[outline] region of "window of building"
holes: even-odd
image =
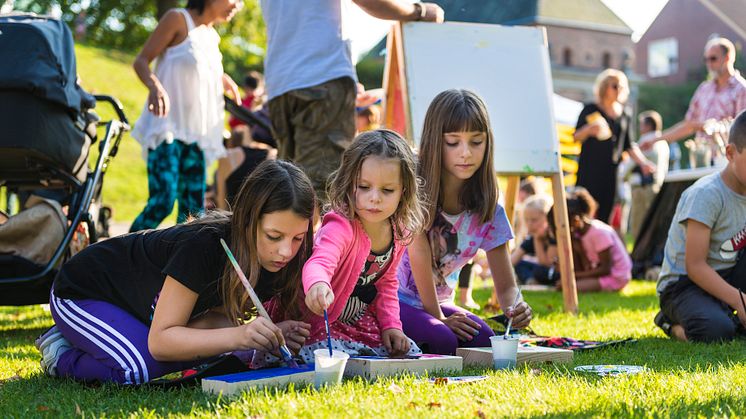
[[[648,45],[648,56],[647,71],[649,77],[663,77],[674,74],[678,71],[678,42],[676,38],[671,37],[652,41]]]
[[[607,52],[604,52],[602,55],[602,67],[605,68],[610,68],[612,67],[611,62],[611,53]]]
[[[562,61],[563,65],[567,66],[571,66],[573,65],[572,60],[572,50],[569,48],[565,48],[563,51],[563,57]]]

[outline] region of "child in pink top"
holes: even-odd
[[[423,211],[420,205],[414,154],[406,142],[395,132],[387,130],[375,130],[360,134],[343,155],[340,168],[333,175],[329,189],[329,212],[324,216],[322,225],[316,236],[313,253],[303,268],[303,285],[306,305],[311,312],[308,319],[311,326],[310,334],[299,354],[306,361],[313,361],[313,350],[327,347],[323,315],[325,308],[328,313],[333,348],[354,355],[396,356],[419,353],[419,348],[403,333],[399,314],[397,268],[403,252],[412,235],[423,229]]]
[[[577,188],[574,192],[568,195],[567,200],[568,215],[571,233],[577,290],[582,292],[597,291],[619,291],[631,280],[632,261],[623,243],[613,228],[601,221],[591,218],[597,204],[585,188]],[[552,222],[551,210],[548,219]]]

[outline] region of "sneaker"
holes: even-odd
[[[670,337],[671,333],[672,322],[660,311],[659,311],[654,318],[654,322],[658,327],[662,329],[665,334]]]
[[[61,355],[72,347],[69,341],[62,335],[57,326],[53,326],[35,340],[35,345],[42,355],[41,366],[44,373],[48,376],[53,377],[57,377],[57,364]]]

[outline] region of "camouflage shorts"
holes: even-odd
[[[325,187],[328,176],[338,168],[343,151],[350,145],[355,133],[355,106],[356,86],[354,80],[347,76],[329,81],[319,85],[290,91],[272,99],[269,103],[269,110],[275,136],[279,149],[279,158],[291,160],[300,166],[310,178],[318,196],[324,202],[326,198]]]

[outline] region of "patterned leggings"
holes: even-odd
[[[171,143],[162,143],[154,150],[149,150],[147,161],[149,196],[146,206],[132,224],[130,232],[156,228],[171,213],[174,201],[178,201],[178,210],[177,223],[184,222],[190,214],[197,215],[204,210],[205,177],[205,163],[203,153],[197,144],[186,144],[179,140],[175,140]]]

